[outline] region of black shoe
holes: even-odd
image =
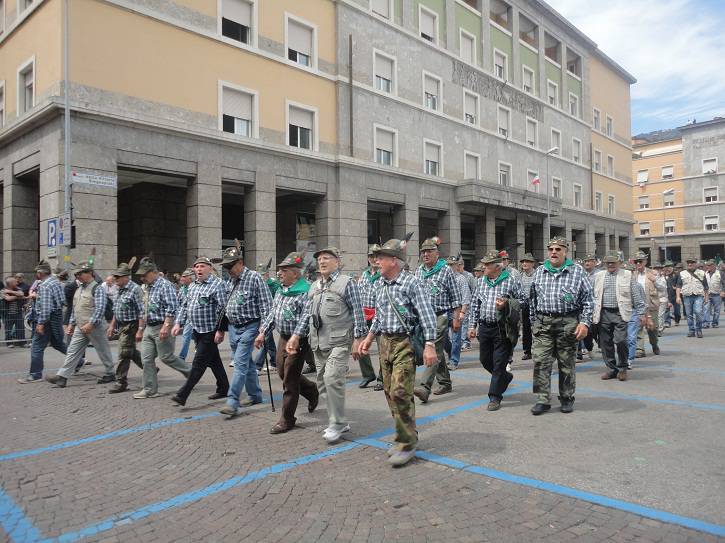
[[[529,353],[524,353],[521,360],[530,360],[532,357],[533,356]]]
[[[48,382],[60,388],[65,388],[67,383],[67,379],[64,377],[57,375],[53,376],[48,376],[44,379]]]
[[[222,393],[216,392],[208,396],[208,399],[211,400],[215,400],[225,398],[227,397],[227,393]]]
[[[121,383],[119,382],[113,387],[108,390],[109,393],[120,393],[128,390],[128,386],[127,383]]]
[[[531,412],[533,415],[537,416],[542,414],[550,410],[551,406],[547,404],[538,403],[532,407]]]
[[[698,330],[696,333],[697,338],[703,338],[703,335],[701,330]]]
[[[695,337],[695,333],[693,332],[689,332],[687,335],[688,339],[690,337]]]
[[[371,378],[367,378],[363,379],[359,385],[359,388],[363,389],[368,387],[369,384],[376,380],[376,376]]]
[[[310,400],[308,404],[308,411],[309,413],[313,413],[317,407],[319,402],[319,392],[314,399],[315,400]]]
[[[660,355],[660,349],[658,345],[652,346],[653,354],[658,355]]]
[[[110,383],[115,381],[115,376],[113,375],[105,375],[98,379],[97,380],[97,384],[105,384]]]
[[[487,408],[488,411],[496,411],[500,409],[501,404],[500,400],[491,400],[488,405]]]
[[[384,389],[383,383],[377,382],[373,388],[374,391],[383,391]]]
[[[171,397],[171,401],[180,406],[185,406],[186,400],[182,399],[177,395],[174,395]]]
[[[560,412],[564,413],[572,413],[573,411],[573,406],[574,400],[572,399],[569,399],[565,400],[561,400]]]
[[[583,354],[581,352],[577,352],[576,355],[576,360],[583,360]]]

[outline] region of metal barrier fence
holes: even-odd
[[[17,303],[9,303],[4,300],[0,300],[0,346],[23,346],[29,343],[32,336],[33,328],[29,320],[30,314],[32,307],[30,303],[26,303],[22,305]]]

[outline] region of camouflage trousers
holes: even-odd
[[[400,450],[414,450],[418,440],[415,419],[415,409],[413,393],[415,382],[416,369],[413,357],[413,350],[408,337],[382,334],[379,338],[379,358],[382,371],[385,396],[395,423],[395,438],[396,448]]]
[[[118,354],[119,360],[116,372],[116,381],[120,384],[127,384],[127,378],[131,362],[143,370],[143,366],[140,353],[135,340],[135,336],[138,330],[138,321],[122,324],[119,329],[118,346]]]
[[[575,336],[575,331],[578,324],[577,316],[551,316],[537,315],[536,319],[532,326],[533,341],[532,356],[534,361],[533,392],[538,395],[537,403],[550,404],[551,374],[554,361],[558,363],[559,377],[559,400],[573,400],[575,392],[575,361],[577,343]]]

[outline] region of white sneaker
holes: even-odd
[[[633,361],[629,360],[628,361],[627,366],[628,364],[628,369],[630,369],[630,371],[633,367]]]
[[[506,367],[506,371],[510,373],[512,372],[511,364],[509,362]]]
[[[326,429],[323,434],[323,438],[327,441],[328,444],[332,444],[340,440],[343,433],[348,432],[350,428],[349,424],[343,426],[338,428],[331,426]]]
[[[406,464],[412,460],[415,456],[415,450],[410,450],[406,451],[397,451],[387,460],[391,465],[395,467],[400,467]]]
[[[237,407],[235,408],[227,405],[220,409],[220,413],[227,416],[231,417],[241,415],[244,411],[241,407]]]
[[[153,393],[150,392],[145,389],[133,395],[134,400],[135,399],[142,399],[155,398],[160,396],[161,395],[157,392]]]

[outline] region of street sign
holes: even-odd
[[[58,218],[48,218],[47,237],[47,257],[57,257],[58,229]]]
[[[58,222],[58,235],[57,244],[61,246],[70,246],[72,241],[71,240],[71,228],[70,213],[65,213],[59,217]]]
[[[71,183],[91,185],[108,188],[117,188],[117,175],[99,175],[80,172],[73,170],[71,174]]]

